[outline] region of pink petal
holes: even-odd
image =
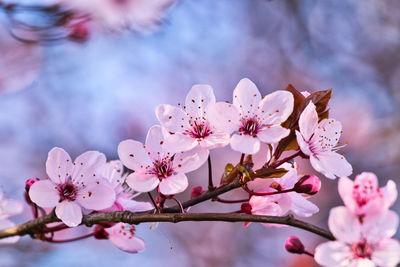
[[[316,130],[317,129],[318,121],[318,115],[316,111],[316,107],[312,101],[309,102],[309,103],[303,111],[300,116],[299,121],[299,126],[301,134],[306,141],[309,141]]]
[[[372,255],[372,261],[378,266],[396,266],[400,261],[400,245],[398,241],[393,239],[384,239],[376,246]]]
[[[77,200],[81,206],[87,209],[96,210],[100,210],[105,209],[111,207],[114,203],[116,198],[114,189],[111,187],[100,182],[100,184],[94,183],[88,185],[83,189],[79,191]]]
[[[363,258],[358,258],[354,259],[353,259],[351,263],[347,266],[350,267],[375,267],[375,265],[371,260]]]
[[[130,169],[135,171],[140,169],[144,170],[147,166],[151,166],[152,162],[148,154],[144,148],[142,143],[132,140],[124,140],[119,144],[118,149],[118,154],[121,161],[124,165]]]
[[[313,154],[310,150],[309,145],[304,139],[300,132],[296,130],[295,132],[296,134],[296,139],[301,151],[305,154],[309,156],[311,156]]]
[[[140,192],[147,192],[151,191],[155,188],[156,188],[159,183],[159,179],[156,176],[142,173],[138,172],[136,172],[129,175],[126,180],[127,184],[134,190]]]
[[[180,108],[166,104],[161,105],[157,106],[155,110],[156,116],[162,126],[167,128],[171,133],[180,132],[189,127],[189,119],[186,113]]]
[[[208,85],[194,85],[191,89],[186,97],[185,105],[185,109],[188,115],[194,119],[201,119],[206,117],[206,111],[207,107],[211,104],[215,104],[216,101],[212,87]]]
[[[68,226],[70,227],[74,227],[79,225],[82,221],[82,212],[81,208],[76,202],[72,201],[63,201],[57,205],[55,211],[56,214],[59,219]]]
[[[139,212],[151,210],[154,208],[152,204],[148,202],[144,202],[136,201],[131,199],[123,198],[118,198],[117,201],[123,208],[125,210],[127,210],[133,212]]]
[[[257,135],[258,138],[263,142],[270,144],[274,143],[278,143],[280,140],[289,135],[290,131],[290,130],[283,127],[279,125],[271,125],[273,126],[268,126],[263,128]]]
[[[394,212],[390,210],[386,210],[379,214],[369,215],[365,216],[363,220],[363,226],[362,230],[367,240],[372,243],[376,243],[385,238],[389,238],[393,236],[396,232],[399,224],[399,219],[398,215]]]
[[[164,129],[159,125],[153,125],[148,131],[146,138],[145,146],[145,150],[149,153],[151,158],[158,158],[160,155],[165,149],[165,141],[166,137],[169,138],[169,133],[168,136],[164,127]]]
[[[289,171],[286,174],[280,178],[274,178],[274,181],[280,184],[284,189],[288,189],[293,188],[296,183],[298,180],[298,176],[297,169],[298,167],[296,163],[292,164],[288,163],[285,163],[280,166],[280,167],[285,169]]]
[[[209,155],[209,151],[206,149],[202,148],[198,146],[192,150],[176,154],[174,157],[173,164],[173,168],[176,172],[183,173],[187,173],[195,170],[199,168],[204,164],[207,159]]]
[[[135,236],[131,230],[130,232],[130,226],[126,224],[122,223],[117,223],[117,224],[109,228],[104,229],[109,235],[109,240],[118,248],[126,252],[131,253],[137,253],[144,250],[145,248],[145,244],[143,240]]]
[[[233,104],[240,109],[242,116],[247,115],[255,115],[257,111],[258,106],[261,100],[261,95],[255,84],[247,78],[243,78],[245,79],[240,80],[233,93]]]
[[[59,193],[57,189],[57,185],[51,181],[49,180],[42,180],[34,183],[31,187],[29,191],[29,196],[34,203],[41,207],[46,208],[50,208],[55,207],[58,203],[60,199]]]
[[[311,139],[311,142],[318,145],[320,140],[323,139],[323,143],[326,145],[331,145],[329,146],[334,147],[337,145],[341,135],[342,129],[342,124],[338,121],[334,119],[328,118],[330,119],[325,119],[320,122],[317,127],[314,133],[314,135]]]
[[[351,175],[353,170],[352,167],[343,156],[335,152],[325,152],[318,155],[318,158],[314,157],[315,156],[310,156],[310,162],[314,169],[320,172],[329,178],[334,179],[338,176],[339,177],[347,176]]]
[[[0,220],[8,218],[8,217],[22,213],[23,209],[23,203],[17,200],[9,199],[4,199],[0,201]]]
[[[291,193],[288,193],[292,200],[291,208],[290,208],[296,215],[304,217],[308,217],[311,216],[319,211],[319,209],[316,205],[309,201],[304,197],[299,194],[294,192],[289,192]]]
[[[159,187],[160,192],[165,195],[172,195],[183,192],[188,186],[188,180],[185,174],[183,173],[178,173],[176,174],[168,177],[161,180]]]
[[[55,147],[48,153],[48,157],[46,163],[46,171],[49,177],[53,182],[58,183],[64,183],[66,178],[68,178],[72,174],[73,168],[73,164],[71,159],[69,155],[65,150],[61,148]]]
[[[85,181],[92,179],[95,177],[101,177],[104,168],[106,163],[106,158],[104,154],[97,151],[89,151],[82,154],[75,159],[74,164],[74,169],[71,177],[74,183]]]
[[[328,267],[347,267],[351,263],[353,256],[350,247],[344,243],[339,241],[331,241],[320,244],[316,247],[315,252],[314,258],[318,264]]]
[[[354,182],[347,177],[341,177],[339,180],[338,187],[338,191],[345,205],[350,211],[354,213],[357,209],[358,206],[353,197],[353,184]]]
[[[243,135],[235,134],[231,137],[230,144],[232,149],[236,151],[238,151],[245,154],[254,154],[258,152],[260,148],[260,141],[258,138],[247,135]]]
[[[165,140],[164,149],[172,154],[187,151],[192,149],[198,145],[198,141],[194,138],[190,137],[189,135],[185,135],[181,133],[176,133],[171,135]]]
[[[361,228],[360,223],[357,217],[355,216],[348,210],[344,206],[340,206],[331,209],[328,222],[329,228],[334,236],[338,241],[342,241],[350,244],[355,243],[359,241],[361,237]]]
[[[233,132],[238,130],[241,126],[240,121],[239,109],[235,105],[227,103],[219,102],[209,106],[207,110],[207,118],[211,125],[220,131],[230,134]]]
[[[293,94],[287,91],[276,91],[270,94],[269,94],[263,98],[259,104],[257,114],[262,120],[264,124],[279,124],[287,120],[287,119],[291,114],[293,112],[294,100]]]
[[[3,238],[5,239],[0,239],[0,245],[7,244],[13,244],[19,241],[20,237],[21,236],[12,236],[14,237]],[[13,222],[6,219],[1,219],[0,222],[0,230],[6,229],[7,228],[14,227],[15,225]]]
[[[219,131],[214,131],[212,134],[203,139],[200,143],[201,146],[205,148],[210,149],[220,148],[228,145],[230,141],[230,135],[227,133],[226,133]]]
[[[103,177],[105,178],[115,187],[123,183],[122,177],[123,171],[123,166],[120,160],[113,160],[113,161],[107,162],[103,171]]]
[[[381,188],[381,192],[384,198],[384,206],[386,209],[393,205],[393,204],[396,200],[398,195],[397,188],[395,182],[391,180],[390,179],[387,183],[387,184],[385,187]]]

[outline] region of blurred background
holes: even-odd
[[[120,141],[129,138],[144,141],[148,128],[157,122],[154,113],[155,106],[162,103],[176,104],[183,103],[186,94],[193,84],[204,83],[212,85],[218,101],[231,101],[233,88],[241,78],[247,77],[255,82],[263,94],[285,88],[289,82],[300,91],[315,91],[333,88],[333,97],[330,103],[331,116],[342,121],[344,130],[341,141],[350,143],[344,150],[356,174],[365,171],[374,171],[378,176],[382,187],[389,178],[400,183],[400,2],[396,0],[301,1],[229,0],[180,0],[169,8],[162,23],[150,32],[95,33],[86,43],[59,42],[45,46],[18,42],[7,33],[7,18],[0,12],[0,138],[0,183],[8,196],[22,200],[25,180],[35,177],[45,178],[45,163],[48,151],[55,146],[63,147],[74,157],[89,149],[103,151],[109,160],[117,158],[117,147]],[[0,247],[0,266],[108,266],[112,265],[173,266],[315,266],[307,256],[293,256],[284,251],[284,241],[290,235],[299,235],[309,251],[324,240],[301,230],[291,228],[273,229],[254,224],[244,229],[240,223],[200,223],[160,224],[150,230],[148,223],[138,226],[137,235],[145,239],[148,248],[143,253],[132,255],[120,251],[107,241],[87,240],[69,244],[47,244],[24,237],[17,245]],[[337,192],[337,182],[321,177],[322,191],[310,199],[320,207],[320,212],[307,220],[327,229],[328,209],[342,204]],[[218,181],[226,162],[238,162],[239,155],[226,148],[212,151],[214,177]],[[205,166],[189,175],[190,187],[207,185],[206,170]],[[198,211],[225,210],[237,210],[238,206],[207,202],[193,209]],[[26,213],[13,219],[16,223],[30,219],[28,208]],[[307,162],[299,162],[305,172],[312,172]],[[177,197],[182,200],[189,199],[190,189]],[[400,213],[398,200],[392,209]],[[235,198],[241,194],[233,192],[229,195]]]

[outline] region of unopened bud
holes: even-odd
[[[298,193],[302,193],[310,195],[314,195],[315,194],[320,190],[321,186],[321,182],[319,178],[317,176],[313,175],[306,175],[302,177],[301,177],[295,185],[294,187],[294,191]]]
[[[206,191],[201,187],[203,186],[197,186],[193,188],[192,187],[191,195],[191,199],[198,197],[204,193]]]
[[[35,178],[31,179],[28,179],[25,184],[25,189],[27,193],[28,193],[31,186],[36,182],[40,180],[41,179]]]
[[[67,27],[68,27],[70,31],[68,35],[68,38],[72,41],[83,43],[87,41],[89,39],[90,35],[90,31],[88,26],[88,22],[86,20],[82,20],[82,21],[71,22]]]
[[[294,236],[290,236],[292,237],[287,238],[285,242],[285,248],[288,252],[298,254],[302,254],[305,252],[304,247],[304,246],[300,240],[296,237]]]
[[[109,234],[106,232],[104,227],[100,225],[96,225],[94,231],[94,238],[99,239],[108,239]]]
[[[252,206],[248,203],[242,203],[241,206],[241,212],[242,212],[246,214],[251,214],[252,208]]]

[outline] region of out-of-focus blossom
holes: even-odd
[[[118,223],[113,226],[109,228],[104,229],[108,235],[108,239],[118,248],[126,252],[131,253],[137,253],[145,249],[145,244],[143,240],[135,235],[135,226],[123,223]]]
[[[153,209],[153,205],[148,202],[141,202],[133,200],[133,196],[131,190],[125,185],[124,187],[126,176],[123,176],[123,167],[122,163],[118,160],[114,160],[106,163],[103,173],[103,177],[109,181],[116,194],[116,199],[113,205],[109,208],[102,210],[103,212],[118,211],[122,211],[127,210],[133,212],[139,212]]]
[[[195,186],[197,187],[192,188],[191,195],[191,199],[195,198],[203,194],[206,191],[202,188],[204,187],[199,186]]]
[[[392,211],[387,210],[378,216],[365,216],[362,224],[358,217],[353,214],[344,206],[334,208],[330,211],[329,222],[329,227],[336,240],[320,244],[315,251],[315,260],[323,266],[331,267],[346,266],[359,267],[357,266],[370,267],[376,266],[395,267],[400,261],[400,246],[399,242],[391,238],[396,232],[398,225],[398,215]]]
[[[208,154],[206,150],[195,148],[189,151],[175,154],[165,149],[164,144],[165,139],[164,135],[169,136],[158,124],[149,129],[146,139],[145,145],[137,141],[131,140],[127,140],[123,141],[119,144],[118,151],[119,156],[123,164],[127,167],[135,171],[127,177],[126,182],[133,190],[140,192],[148,192],[159,186],[159,191],[165,195],[171,195],[179,193],[185,190],[188,185],[188,180],[185,173],[195,170],[201,166],[207,159]]]
[[[23,204],[19,201],[5,198],[4,195],[2,188],[0,188],[0,229],[3,229],[15,226],[15,224],[11,221],[8,218],[14,215],[20,214],[23,210]],[[7,244],[14,243],[18,241],[20,237],[18,236],[14,236],[8,238],[0,239],[0,244]]]
[[[300,132],[296,130],[297,141],[302,152],[310,157],[310,162],[314,169],[320,172],[329,178],[334,179],[338,176],[349,176],[352,172],[352,167],[342,155],[335,152],[341,148],[337,146],[342,130],[342,126],[340,122],[333,119],[324,119],[318,123],[318,115],[314,103],[310,102],[299,117],[299,124]]]
[[[217,129],[211,125],[208,118],[207,109],[208,107],[216,102],[213,90],[209,85],[194,85],[186,97],[184,109],[165,104],[157,106],[155,110],[156,115],[162,126],[166,127],[168,131],[175,134],[169,136],[165,141],[165,147],[172,153],[186,151],[198,146],[204,149],[211,149],[225,146],[229,144],[229,134]]]
[[[347,208],[356,215],[360,216],[370,214],[376,214],[387,210],[395,201],[398,195],[396,185],[393,180],[388,181],[385,187],[379,188],[378,185],[378,179],[374,173],[364,172],[358,175],[357,175],[354,182],[347,177],[340,178],[338,186],[338,190],[341,197]]]
[[[262,98],[260,93],[255,84],[247,78],[240,81],[233,93],[233,104],[219,102],[209,107],[208,112],[208,118],[215,127],[220,130],[232,134],[230,141],[231,148],[236,151],[247,154],[254,154],[259,151],[261,142],[270,143],[277,143],[291,132],[280,125],[283,122],[289,117],[293,109],[293,95],[286,91],[277,91]]]
[[[303,254],[305,250],[304,246],[300,240],[300,239],[295,236],[291,236],[287,238],[285,242],[285,248],[288,252],[298,254]]]
[[[82,220],[82,207],[92,210],[101,210],[112,206],[115,201],[115,193],[107,181],[102,176],[102,172],[106,163],[106,159],[103,153],[95,151],[89,151],[84,153],[77,157],[73,163],[68,153],[62,149],[56,147],[49,152],[46,164],[46,171],[50,179],[43,180],[35,182],[31,187],[29,191],[29,195],[32,201],[39,206],[45,208],[51,208],[56,207],[55,211],[57,216],[67,225],[71,227],[79,225]]]

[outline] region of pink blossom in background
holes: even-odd
[[[270,144],[278,142],[289,134],[291,131],[279,125],[289,117],[293,110],[293,95],[286,91],[277,91],[268,95],[263,98],[256,86],[253,82],[246,78],[240,81],[234,90],[233,95],[233,104],[220,102],[210,106],[207,112],[211,123],[218,129],[232,135],[230,141],[231,148],[236,151],[247,154],[254,154],[259,151],[261,142]]]
[[[349,210],[356,215],[361,216],[361,215],[376,214],[387,210],[395,201],[398,195],[396,185],[393,180],[388,181],[385,187],[379,188],[378,185],[378,179],[374,173],[368,172],[364,172],[358,175],[357,175],[354,181],[351,180],[347,177],[340,178],[338,188],[339,193],[344,203]]]
[[[1,187],[0,188],[0,229],[4,229],[6,228],[15,226],[15,224],[11,221],[8,218],[14,215],[16,215],[22,213],[23,209],[23,205],[20,201],[12,199],[8,199],[4,197],[4,193]],[[6,238],[4,239],[0,239],[0,244],[8,244],[17,242],[20,238],[19,236],[15,236],[13,237]]]
[[[145,145],[137,141],[131,140],[126,140],[121,142],[118,147],[118,153],[123,165],[135,171],[127,177],[126,182],[133,190],[140,192],[149,192],[159,186],[159,191],[165,195],[173,195],[184,191],[188,186],[188,180],[185,174],[197,169],[207,160],[208,154],[207,150],[195,148],[189,151],[175,154],[166,149],[164,145],[165,139],[164,135],[169,136],[169,133],[163,130],[158,124],[149,129],[146,139]]]
[[[55,208],[56,215],[60,219],[68,226],[73,227],[79,225],[82,219],[82,207],[91,210],[101,210],[112,206],[115,201],[115,193],[113,189],[106,180],[102,178],[102,174],[106,161],[104,154],[96,151],[89,151],[84,153],[77,157],[73,163],[68,153],[62,149],[56,147],[49,152],[46,164],[46,171],[50,179],[43,180],[35,182],[29,190],[29,195],[32,201],[39,206],[45,208]]]
[[[187,151],[198,146],[201,148],[209,150],[214,148],[223,147],[229,144],[230,135],[218,129],[209,123],[207,108],[216,102],[213,90],[209,85],[194,85],[187,95],[183,109],[181,108],[165,104],[157,106],[155,110],[156,115],[161,125],[165,127],[168,131],[175,134],[169,136],[165,141],[165,148],[171,152],[178,152]]]
[[[145,250],[145,244],[143,240],[135,235],[135,226],[123,223],[118,223],[113,226],[109,228],[104,229],[108,235],[108,239],[118,248],[126,252],[131,253],[137,253],[141,251]]]
[[[349,176],[352,172],[352,167],[342,155],[336,152],[341,148],[337,146],[342,130],[342,124],[334,119],[324,119],[320,122],[318,122],[318,115],[314,103],[310,102],[299,117],[299,124],[300,132],[296,130],[297,141],[302,152],[310,157],[310,162],[314,169],[320,172],[329,178],[334,179],[338,176]]]
[[[399,242],[391,238],[396,232],[398,225],[398,217],[396,213],[388,210],[377,216],[365,216],[362,224],[358,217],[353,214],[345,207],[341,206],[332,209],[329,216],[329,228],[337,241],[331,241],[318,245],[315,251],[315,260],[323,266],[332,267],[345,267],[349,266],[354,267],[364,266],[362,267],[376,266],[395,267],[400,260],[400,246]]]

